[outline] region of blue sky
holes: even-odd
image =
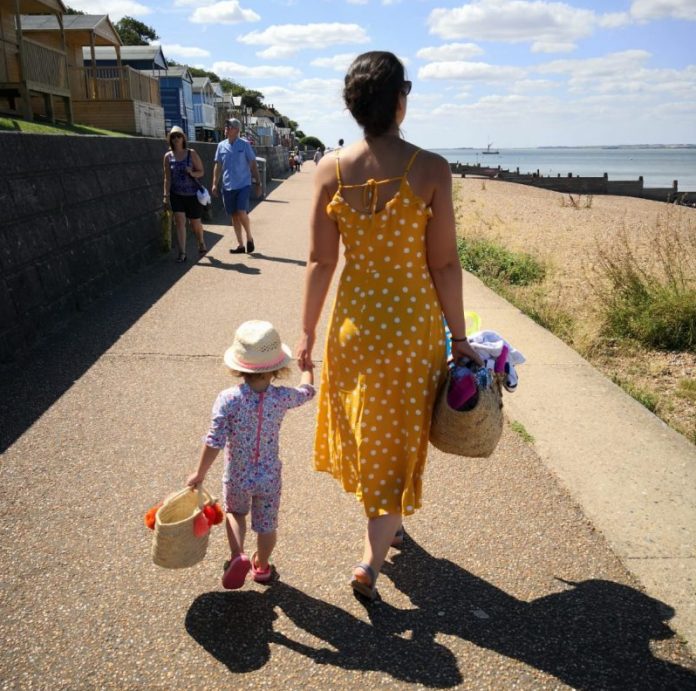
[[[107,13],[114,22],[126,13],[156,28],[166,57],[210,70],[264,93],[265,100],[331,147],[342,137],[348,142],[362,136],[341,101],[342,79],[353,57],[367,50],[391,50],[403,60],[413,85],[403,132],[408,139],[426,148],[482,146],[491,140],[497,148],[556,145],[696,143],[696,0],[569,0],[561,3],[542,0],[473,0],[469,2],[436,0],[87,0],[66,0],[69,6],[94,14]]]

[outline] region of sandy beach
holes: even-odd
[[[609,377],[654,394],[659,400],[657,414],[692,440],[696,439],[696,401],[679,393],[681,380],[696,380],[696,357],[693,353],[652,351],[643,348],[631,350],[601,347],[598,342],[602,325],[597,313],[598,300],[593,286],[602,278],[597,272],[597,253],[625,236],[649,266],[655,263],[654,252],[648,239],[666,225],[680,230],[692,251],[685,261],[690,267],[692,281],[696,275],[696,224],[696,212],[691,209],[636,198],[612,196],[573,196],[574,205],[566,194],[496,180],[454,177],[454,195],[459,234],[490,240],[511,250],[527,252],[547,265],[547,276],[540,290],[546,303],[573,316],[575,321],[572,345]]]

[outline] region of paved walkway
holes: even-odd
[[[0,394],[0,490],[2,575],[0,677],[4,688],[257,688],[261,687],[362,689],[383,685],[401,688],[696,688],[696,658],[670,627],[696,642],[693,594],[696,469],[694,449],[557,341],[472,278],[466,278],[465,305],[480,312],[484,326],[504,332],[526,356],[519,392],[505,397],[507,413],[537,439],[532,447],[508,428],[493,458],[467,461],[433,451],[428,465],[424,509],[407,521],[408,547],[392,553],[379,583],[384,601],[368,609],[354,599],[346,582],[360,550],[363,522],[359,507],[329,477],[313,473],[310,461],[314,407],[307,406],[289,414],[282,438],[285,473],[280,541],[274,558],[281,578],[269,588],[250,583],[240,592],[226,592],[218,585],[225,548],[224,530],[215,529],[205,561],[192,569],[172,572],[153,567],[148,554],[151,535],[141,524],[144,510],[180,485],[195,463],[213,399],[230,381],[220,359],[240,321],[258,316],[272,320],[291,345],[298,339],[312,165],[307,164],[251,213],[258,251],[253,257],[229,255],[233,234],[225,226],[209,226],[210,255],[184,267],[163,260],[102,301],[34,354],[22,372],[4,372]],[[220,476],[219,460],[210,477]]]

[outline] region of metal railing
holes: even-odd
[[[77,100],[136,100],[157,105],[161,105],[158,79],[142,73],[128,66],[100,66],[95,68],[91,67],[70,67],[70,84],[72,97]]]
[[[65,52],[50,48],[25,38],[23,39],[24,77],[26,81],[32,88],[52,92],[56,90],[65,91],[69,90],[67,59]]]

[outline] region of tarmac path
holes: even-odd
[[[491,459],[460,459],[431,450],[425,483],[424,508],[407,521],[408,544],[391,553],[379,582],[383,602],[367,607],[354,598],[348,584],[352,565],[360,555],[364,523],[361,508],[329,477],[311,470],[314,404],[289,413],[283,429],[284,488],[278,545],[274,559],[280,579],[266,587],[250,582],[239,592],[224,591],[219,582],[227,545],[223,528],[214,527],[205,561],[189,570],[169,571],[153,566],[149,552],[152,534],[142,525],[144,511],[181,485],[194,466],[215,395],[231,383],[220,359],[238,324],[251,317],[271,320],[292,347],[298,339],[313,164],[272,189],[251,215],[257,251],[252,257],[227,253],[236,244],[230,227],[208,225],[209,255],[182,267],[167,257],[99,301],[65,330],[40,346],[21,369],[3,372],[0,390],[0,509],[1,515],[0,670],[1,688],[86,689],[282,688],[297,689],[432,688],[520,689],[696,689],[696,660],[686,643],[669,628],[674,604],[647,594],[619,557],[617,546],[597,528],[595,506],[590,520],[560,471],[550,469],[549,441],[541,435],[543,459],[509,427]],[[467,278],[466,306],[490,320],[493,297]],[[523,419],[512,401],[532,381],[522,366],[520,391],[507,397],[517,420]],[[210,471],[209,491],[219,496],[220,458]]]

